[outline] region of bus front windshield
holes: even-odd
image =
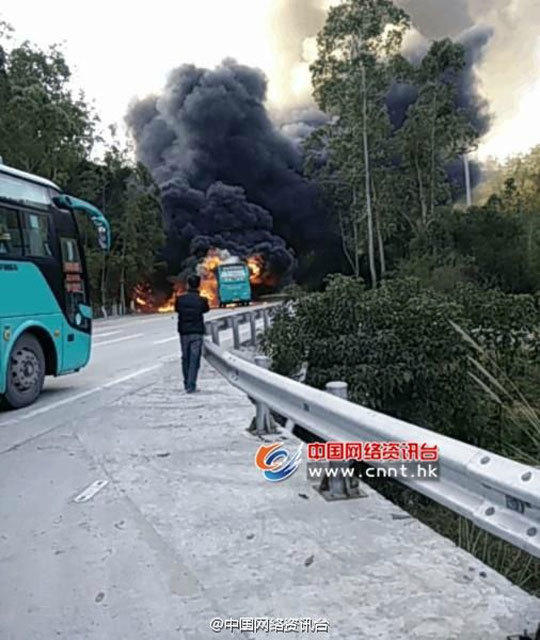
[[[30,180],[6,173],[0,171],[0,198],[12,201],[24,206],[29,206],[46,210],[54,203],[58,208],[65,208],[81,212],[91,220],[97,231],[99,245],[102,250],[109,251],[111,244],[111,233],[109,223],[101,211],[91,204],[83,200],[60,193],[51,187],[39,184]]]
[[[51,189],[47,187],[0,172],[0,197],[6,199],[22,204],[45,209],[49,207],[51,203]]]

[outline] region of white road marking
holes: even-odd
[[[138,333],[136,334],[131,334],[127,336],[120,338],[113,339],[100,342],[95,342],[93,343],[93,347],[108,345],[116,343],[123,341],[140,337],[144,335],[143,333]]]
[[[105,337],[118,334],[118,333],[122,333],[119,330],[117,331],[113,331],[109,332],[101,333],[94,332],[93,335],[95,337]]]
[[[0,426],[4,426],[19,423],[27,419],[37,416],[85,397],[122,383],[149,372],[161,368],[160,364],[138,370],[130,374],[121,377],[99,386],[71,396],[62,400],[55,402],[29,412],[24,415],[17,418],[5,421],[0,421]]]
[[[86,489],[74,498],[74,502],[78,503],[87,502],[92,498],[102,489],[108,484],[109,480],[97,480],[86,488]]]
[[[179,337],[178,336],[175,336],[156,341],[153,342],[154,345],[164,344],[165,343],[173,341],[179,341]]]

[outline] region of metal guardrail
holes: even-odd
[[[264,330],[268,329],[270,322],[270,314],[271,310],[279,305],[279,303],[269,303],[262,306],[255,307],[245,310],[240,310],[236,313],[225,315],[218,318],[205,321],[205,327],[206,335],[210,338],[214,344],[220,344],[220,332],[228,329],[232,330],[233,344],[235,349],[239,348],[242,342],[240,331],[240,325],[249,323],[250,331],[249,343],[256,344],[257,326],[257,321],[262,320]]]
[[[219,347],[219,328],[210,327],[209,332],[214,339],[205,341],[205,356],[208,362],[232,384],[243,391],[261,407],[267,407],[296,425],[300,425],[324,441],[424,442],[438,446],[440,479],[428,481],[400,478],[400,482],[421,493],[470,520],[483,529],[511,543],[535,556],[540,558],[540,469],[528,466],[440,434],[388,416],[272,372],[245,360]],[[268,308],[245,311],[223,319],[233,328],[243,321],[254,327],[253,315],[262,315],[266,328],[270,321]]]

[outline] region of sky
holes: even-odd
[[[121,126],[130,101],[161,90],[170,70],[184,63],[211,68],[229,56],[242,63],[263,69],[269,77],[269,106],[274,109],[305,104],[310,94],[308,65],[314,54],[314,36],[324,20],[324,11],[333,0],[156,0],[149,3],[129,3],[124,0],[99,0],[86,4],[65,0],[49,0],[45,3],[34,0],[2,0],[0,17],[13,25],[18,38],[26,38],[42,46],[55,42],[63,43],[67,60],[74,72],[73,85],[93,101],[104,126],[114,123]],[[439,0],[399,0],[412,14],[427,36],[438,37],[447,26],[453,36],[471,20],[494,26],[495,32],[479,71],[482,91],[489,100],[494,117],[492,128],[480,145],[479,158],[494,156],[501,159],[510,154],[524,151],[540,141],[540,38],[532,33],[537,15],[540,0],[453,0],[440,4]],[[438,2],[443,9],[434,10]]]

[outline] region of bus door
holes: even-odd
[[[63,335],[63,357],[62,368],[63,372],[79,369],[87,363],[90,355],[91,316],[89,302],[89,294],[84,265],[80,250],[78,233],[75,221],[71,212],[56,210],[54,214],[57,238],[60,250],[60,258],[65,317]]]
[[[25,314],[37,316],[58,313],[62,297],[61,274],[57,258],[55,254],[55,246],[54,228],[47,212],[43,211],[31,210],[21,207],[20,212],[21,227],[25,258],[38,268],[46,282],[45,286],[36,287],[26,283],[21,283],[28,301],[25,310]],[[55,299],[58,305],[52,304]]]

